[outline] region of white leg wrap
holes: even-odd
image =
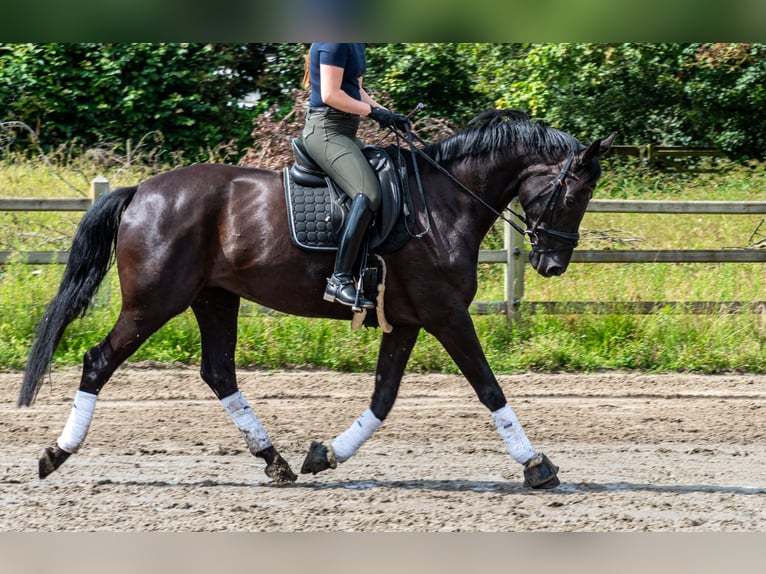
[[[250,451],[254,454],[273,445],[268,434],[256,416],[245,397],[238,390],[237,392],[222,399],[221,402],[226,412],[243,435]]]
[[[87,434],[89,426],[92,420],[97,399],[97,395],[80,391],[76,391],[74,400],[70,414],[66,424],[60,436],[57,441],[58,446],[63,450],[69,453],[75,453],[79,450],[83,443]]]
[[[523,464],[527,462],[537,455],[537,452],[524,432],[516,415],[512,409],[507,405],[491,413],[492,417],[500,435],[502,438],[511,457],[517,462]]]
[[[343,462],[355,454],[365,441],[370,438],[375,431],[381,426],[382,422],[374,415],[370,409],[366,409],[359,417],[349,428],[340,435],[334,439],[331,446],[338,462]]]

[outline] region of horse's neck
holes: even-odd
[[[475,247],[477,251],[484,237],[502,212],[516,195],[520,181],[519,176],[520,170],[515,170],[508,165],[494,166],[476,163],[462,162],[449,170],[457,181],[450,181],[445,186],[443,178],[439,184],[431,186],[431,191],[429,204],[436,213],[436,220],[442,220],[441,226],[446,226],[445,230],[459,223],[462,232],[470,232],[475,240]],[[461,233],[465,241],[465,233]]]
[[[512,160],[477,162],[470,163],[465,162],[454,168],[454,174],[470,191],[462,191],[473,202],[484,205],[490,225],[494,222],[498,213],[502,212],[517,195],[526,167],[521,160]],[[478,197],[473,197],[474,193]]]

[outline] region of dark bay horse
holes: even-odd
[[[217,164],[198,164],[166,172],[132,187],[118,189],[99,198],[83,218],[76,233],[60,287],[41,320],[28,360],[18,402],[27,407],[35,399],[44,375],[67,325],[86,312],[111,263],[116,260],[123,302],[115,325],[102,341],[85,353],[81,380],[68,421],[55,445],[45,449],[39,461],[40,478],[50,474],[83,445],[99,393],[116,369],[168,320],[191,307],[201,329],[201,375],[246,439],[250,452],[266,461],[266,474],[278,483],[297,479],[238,388],[234,360],[240,299],[245,298],[275,310],[296,315],[350,320],[351,309],[322,299],[325,280],[333,268],[334,253],[307,252],[294,246],[290,239],[282,172]],[[300,471],[315,473],[349,459],[383,422],[393,406],[407,362],[421,328],[439,339],[490,413],[511,457],[524,466],[525,484],[536,489],[559,485],[556,466],[535,450],[509,405],[486,359],[468,311],[477,288],[477,262],[481,240],[512,198],[518,197],[525,213],[531,265],[545,277],[564,273],[578,239],[578,228],[601,172],[598,158],[610,148],[615,134],[584,147],[575,137],[530,120],[517,111],[489,112],[463,130],[421,150],[439,164],[417,159],[431,231],[382,257],[386,266],[385,315],[393,330],[382,335],[370,408],[328,446],[313,442]],[[410,189],[417,185],[410,169]]]

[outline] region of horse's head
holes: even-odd
[[[564,161],[551,165],[540,165],[532,168],[532,172],[520,186],[518,197],[524,210],[527,226],[526,233],[531,243],[530,261],[535,270],[544,277],[557,276],[565,273],[579,238],[579,226],[601,173],[598,157],[610,149],[616,134],[612,133],[607,139],[596,141],[582,151],[570,153]]]

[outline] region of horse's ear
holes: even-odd
[[[616,136],[616,132],[612,132],[608,137],[602,140],[597,140],[590,144],[588,148],[581,153],[581,157],[579,159],[579,163],[583,165],[587,164],[604,154],[609,150],[613,143]]]

